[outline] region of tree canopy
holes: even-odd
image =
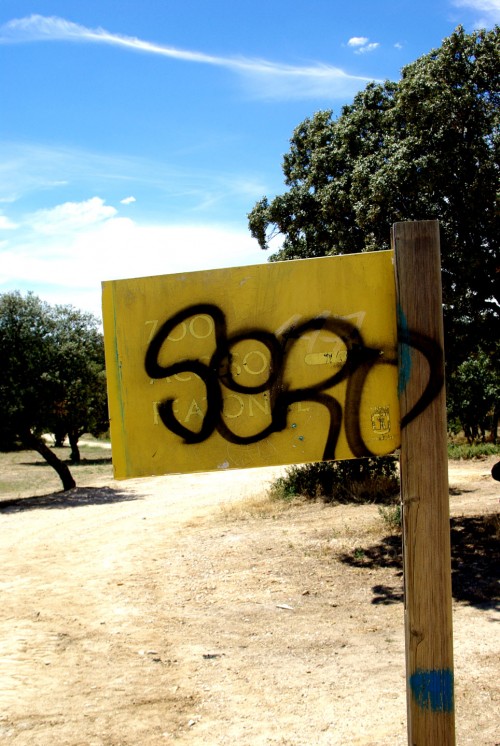
[[[51,306],[32,294],[23,297],[19,292],[0,294],[0,355],[2,362],[0,369],[0,447],[7,448],[17,439],[25,447],[36,450],[57,470],[65,490],[74,487],[75,483],[68,468],[44,442],[41,436],[46,432],[68,434],[71,442],[73,460],[79,460],[78,439],[84,432],[100,433],[107,429],[107,408],[103,340],[98,320],[90,314],[81,312],[69,306]]]
[[[391,224],[398,221],[436,219],[440,220],[447,361],[453,370],[480,348],[498,359],[499,319],[499,235],[500,65],[499,28],[467,34],[460,27],[437,48],[404,68],[400,82],[370,83],[335,119],[330,111],[319,111],[295,128],[289,152],[284,156],[283,170],[288,191],[271,199],[263,197],[248,215],[251,233],[265,250],[273,236],[282,234],[282,248],[269,258],[273,261],[383,249],[388,248]]]
[[[462,428],[469,442],[484,438],[488,429],[496,434],[498,423],[500,392],[500,376],[497,368],[498,358],[496,362],[481,349],[477,354],[461,363],[450,377],[448,403],[448,411],[452,426],[454,421]]]
[[[96,435],[108,430],[108,419],[103,337],[97,319],[90,314],[82,312],[70,306],[57,306],[52,310],[57,330],[57,341],[55,366],[59,388],[59,397],[53,410],[52,419],[49,423],[52,432],[68,436],[72,451],[71,458],[77,463],[80,459],[77,440],[86,432]]]

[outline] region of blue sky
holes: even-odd
[[[29,0],[0,0],[0,291],[30,290],[51,303],[69,303],[100,316],[101,280],[266,262],[267,256],[249,235],[246,215],[265,193],[269,198],[284,190],[281,163],[295,126],[319,109],[332,109],[336,115],[370,80],[399,79],[401,67],[436,47],[461,23],[468,31],[500,23],[500,0],[365,0],[346,3],[333,0],[140,0]]]

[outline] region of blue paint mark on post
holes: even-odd
[[[431,670],[424,670],[418,669],[409,677],[409,683],[413,698],[421,709],[430,710],[433,712],[453,712],[454,708],[454,694],[453,671],[449,669]]]
[[[398,305],[397,312],[398,338],[398,354],[399,366],[398,391],[399,397],[404,392],[409,381],[411,373],[412,361],[410,343],[410,333],[406,317],[400,305]]]

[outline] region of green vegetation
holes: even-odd
[[[271,485],[270,496],[275,499],[288,501],[298,497],[309,499],[319,499],[326,503],[380,503],[379,514],[388,528],[400,530],[401,516],[399,501],[400,484],[398,458],[393,456],[313,463],[288,467],[284,476],[277,478]],[[500,453],[500,445],[491,443],[470,444],[465,442],[457,443],[449,442],[448,447],[448,458],[453,459],[479,459]]]
[[[387,529],[394,533],[402,531],[402,511],[400,501],[396,504],[388,506],[379,506],[378,511],[383,522]]]
[[[500,454],[500,445],[491,443],[478,443],[474,444],[462,443],[449,443],[448,448],[448,458],[456,460],[467,460],[484,458],[496,454]]]
[[[399,492],[398,461],[392,457],[382,457],[339,461],[321,462],[289,467],[283,477],[279,477],[271,486],[271,495],[284,500],[298,496],[322,500],[329,503],[346,503],[350,502],[365,503],[391,503]]]
[[[496,347],[494,353],[489,355],[482,350],[478,350],[474,356],[462,362],[451,375],[450,380],[448,402],[448,417],[450,422],[455,425],[456,429],[462,429],[469,444],[481,442],[484,446],[488,430],[492,435],[492,439],[496,440],[496,436],[500,411],[500,373],[498,355],[498,351]]]
[[[499,28],[466,34],[461,26],[439,47],[402,69],[401,81],[368,85],[335,119],[330,111],[320,111],[302,122],[294,131],[289,152],[284,156],[283,169],[287,191],[271,199],[263,197],[248,215],[251,233],[265,250],[274,236],[283,237],[282,247],[270,260],[281,260],[388,249],[390,226],[397,221],[435,219],[440,221],[447,381],[451,412],[472,441],[489,437],[495,441],[499,409],[500,372],[499,253],[500,71]]]
[[[79,461],[78,439],[86,431],[95,435],[108,429],[103,340],[98,320],[90,314],[80,312],[70,307],[52,307],[32,294],[23,297],[19,292],[0,294],[0,409],[2,416],[0,423],[0,449],[7,450],[20,446],[37,451],[57,472],[65,490],[76,486],[67,463],[60,459],[55,450],[48,447],[42,437],[44,433],[56,433],[60,439],[67,434],[72,447],[71,454],[73,463]]]

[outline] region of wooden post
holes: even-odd
[[[399,389],[401,412],[401,492],[402,496],[408,732],[409,746],[453,746],[455,742],[450,538],[447,445],[439,226],[437,221],[395,223],[392,232],[392,241],[395,254],[396,287],[399,319]]]

